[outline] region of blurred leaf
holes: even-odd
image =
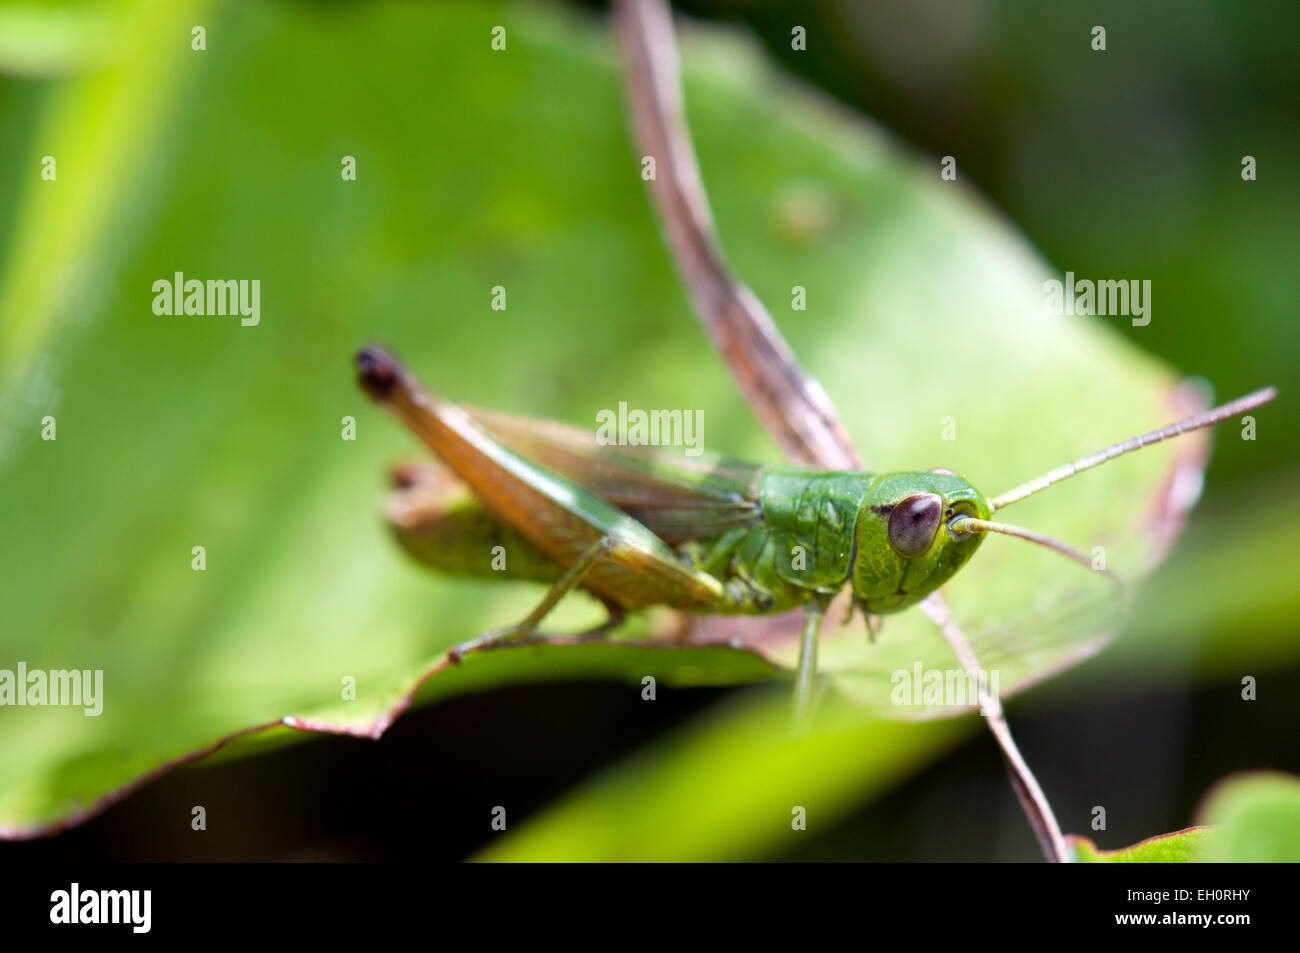
[[[1073,835],[1067,838],[1076,862],[1085,863],[1186,863],[1198,860],[1198,854],[1202,850],[1210,832],[1206,828],[1194,827],[1168,834],[1152,837],[1126,848],[1111,851],[1099,850],[1089,838]]]
[[[1162,678],[1161,663],[1185,656],[1205,675],[1243,674],[1261,667],[1275,667],[1293,663],[1300,651],[1300,643],[1295,636],[1295,620],[1300,614],[1300,589],[1294,585],[1294,566],[1286,560],[1263,558],[1276,539],[1300,536],[1300,475],[1283,472],[1240,484],[1206,501],[1176,552],[1143,590],[1129,629],[1133,634],[1116,645],[1111,667],[1156,683]],[[1228,426],[1220,439],[1230,440],[1236,437]],[[1182,665],[1165,665],[1166,670],[1177,671]]]
[[[1099,850],[1088,838],[1074,836],[1068,838],[1078,861],[1092,863],[1195,862],[1295,862],[1300,859],[1300,779],[1279,773],[1259,772],[1230,776],[1212,789],[1198,814],[1201,826],[1151,838],[1129,847],[1114,851]]]
[[[914,724],[865,720],[855,705],[828,698],[807,735],[797,736],[790,732],[788,696],[765,691],[723,707],[610,770],[482,852],[477,860],[570,862],[746,860],[798,846],[802,840],[826,831],[847,811],[905,777],[959,739],[974,725],[973,720]]]
[[[522,616],[539,595],[536,587],[427,576],[402,558],[377,516],[385,465],[399,452],[419,452],[353,386],[348,356],[364,339],[385,339],[433,388],[468,403],[583,422],[609,406],[705,408],[712,448],[760,460],[776,460],[694,323],[652,220],[626,129],[620,74],[604,23],[531,5],[229,5],[204,54],[190,52],[187,32],[157,24],[132,29],[142,53],[110,71],[55,86],[43,125],[68,143],[57,183],[3,182],[4,200],[24,203],[0,291],[7,444],[0,446],[0,574],[9,586],[0,656],[42,669],[103,669],[106,699],[100,718],[55,708],[6,711],[0,724],[0,831],[12,836],[84,815],[124,786],[254,727],[295,722],[362,734],[375,732],[452,643]],[[687,95],[709,191],[728,250],[839,406],[870,463],[879,468],[954,467],[991,493],[1168,418],[1169,371],[1121,343],[1101,319],[1050,318],[1041,312],[1043,265],[975,196],[891,148],[878,133],[788,88],[741,42],[709,34],[686,43]],[[996,537],[949,588],[955,612],[1006,694],[1097,648],[1120,618],[1106,582],[1033,547]],[[1154,555],[1150,516],[1177,448],[1163,444],[1016,506],[1016,521],[1105,552],[1111,569],[1133,575]],[[666,682],[726,684],[769,676],[771,668],[745,650],[683,655],[610,647],[500,653],[462,668],[464,685],[585,674],[636,680],[661,666]],[[870,711],[898,717],[937,713],[891,705],[892,671],[953,667],[951,653],[925,617],[915,610],[889,619],[873,648],[858,623],[826,636],[825,668]],[[260,279],[262,322],[246,329],[235,318],[154,316],[152,283],[180,271],[191,277]],[[546,626],[569,632],[600,618],[594,604],[572,599]],[[842,730],[857,742],[930,736],[925,731],[858,723]],[[491,52],[490,27],[509,22],[509,51]],[[57,413],[58,441],[38,440],[40,416]],[[489,310],[491,287],[509,288],[509,310]],[[795,284],[808,288],[808,311],[786,308]],[[777,639],[763,650],[788,665],[794,647]],[[342,417],[357,417],[358,440],[339,440]],[[342,157],[357,157],[358,181],[340,179]],[[193,546],[206,547],[207,571],[190,570]],[[357,701],[339,701],[345,679],[356,679]],[[419,697],[440,694],[438,674]]]
[[[0,270],[0,409],[0,464],[24,422],[49,410],[58,401],[50,354],[41,352],[41,344],[100,315],[112,269],[118,266],[116,243],[129,235],[155,163],[176,159],[159,143],[179,85],[179,58],[189,53],[188,27],[204,3],[127,2],[118,6],[111,21],[102,7],[93,15],[104,19],[85,28],[113,46],[117,55],[108,63],[82,77],[50,86],[50,103],[31,139],[34,152],[11,182],[7,182],[5,204],[20,207],[11,247]],[[81,23],[91,13],[65,10],[39,16]],[[54,159],[54,180],[42,179],[44,158]]]
[[[111,46],[115,25],[105,2],[63,3],[10,2],[0,8],[0,73],[32,77],[56,76],[101,64]],[[162,4],[155,4],[154,14],[159,12]]]
[[[1050,704],[1107,694],[1131,693],[1139,686],[1144,690],[1163,690],[1213,679],[1237,682],[1245,676],[1284,671],[1300,658],[1300,641],[1295,638],[1295,620],[1300,614],[1300,589],[1293,585],[1294,574],[1288,561],[1264,558],[1278,539],[1300,535],[1300,475],[1283,472],[1241,482],[1208,497],[1198,508],[1186,532],[1171,556],[1142,588],[1120,638],[1103,653],[1052,685],[1051,693],[1038,695],[1035,701]],[[1219,439],[1233,439],[1228,428]]]
[[[1300,862],[1300,779],[1289,775],[1260,772],[1232,776],[1211,790],[1200,812],[1201,821],[1211,826],[1211,834],[1206,840],[1202,859],[1208,862]]]

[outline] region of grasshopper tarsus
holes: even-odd
[[[626,608],[614,600],[596,593],[596,598],[601,602],[607,613],[607,618],[605,622],[583,633],[583,637],[592,636],[603,637],[623,624],[627,616]]]
[[[523,644],[531,637],[531,631],[522,631],[520,626],[512,626],[506,628],[491,630],[474,638],[458,644],[447,650],[447,659],[458,666],[468,655],[516,644]]]

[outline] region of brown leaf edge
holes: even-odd
[[[1086,836],[1071,834],[1065,836],[1066,842],[1073,853],[1081,846],[1085,846],[1098,856],[1104,858],[1130,852],[1145,845],[1168,839],[1182,836],[1191,832],[1208,832],[1213,828],[1202,825],[1194,825],[1175,831],[1151,836],[1128,846],[1111,850],[1105,850],[1098,848],[1092,840]]]
[[[460,666],[445,652],[422,672],[405,692],[377,718],[361,724],[339,724],[316,718],[302,718],[290,715],[237,730],[191,752],[167,761],[99,797],[86,807],[58,819],[26,826],[20,824],[0,826],[0,841],[24,841],[53,836],[86,823],[143,787],[176,769],[202,760],[240,739],[281,727],[308,733],[348,736],[378,740],[396,720],[410,708],[419,692],[430,680],[448,669]],[[684,644],[675,642],[616,640],[601,642],[569,636],[539,637],[522,641],[509,649],[514,649],[540,645],[584,645],[601,648],[674,650],[679,649],[720,648],[748,653],[771,669],[773,676],[788,675],[758,651],[737,645],[734,640]]]

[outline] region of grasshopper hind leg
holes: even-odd
[[[496,519],[471,492],[468,486],[443,467],[432,463],[400,463],[392,472],[393,491],[386,506],[386,518],[402,547],[417,561],[442,573],[553,583],[562,575],[562,569],[512,527]]]
[[[440,466],[424,463],[406,463],[394,468],[392,479],[395,491],[388,504],[388,519],[404,549],[417,560],[440,571],[464,575],[505,575],[510,578],[554,584],[553,589],[564,583],[563,591],[550,593],[543,603],[548,611],[569,590],[578,586],[588,566],[580,566],[573,579],[566,579],[563,570],[510,527],[495,519],[460,480]],[[607,621],[576,635],[579,640],[601,639],[626,620],[625,606],[599,593],[590,593],[605,606]],[[532,626],[525,627],[527,620],[519,625],[485,634],[452,650],[453,660],[470,650],[531,635]],[[503,562],[494,565],[494,553],[500,553]],[[530,616],[534,627],[542,615]]]
[[[459,407],[425,390],[392,355],[373,345],[358,352],[356,362],[361,386],[421,439],[462,482],[494,520],[495,530],[507,530],[532,543],[530,551],[546,555],[562,572],[538,607],[518,625],[464,644],[453,656],[526,638],[566,593],[578,586],[608,597],[630,609],[662,604],[689,611],[726,611],[730,594],[716,577],[685,565],[665,541],[628,513],[589,489],[512,451]],[[451,547],[462,556],[470,554],[469,571],[482,572],[483,557],[470,547]],[[449,557],[447,553],[427,553],[429,563]]]
[[[705,580],[722,593],[722,585],[711,577],[693,574],[687,567],[657,562],[652,558],[647,563],[647,554],[634,542],[612,533],[600,537],[584,551],[552,586],[531,613],[517,625],[490,632],[455,647],[448,655],[458,663],[466,654],[524,641],[534,634],[537,626],[565,595],[581,585],[593,571],[611,566],[633,572],[658,571],[664,580],[674,581],[681,585],[692,583],[709,595]],[[578,639],[599,639],[621,622],[625,612],[624,604],[593,592],[604,604],[611,615],[606,623],[579,635]]]
[[[585,550],[574,564],[568,568],[527,617],[515,625],[489,632],[467,641],[449,650],[449,659],[458,663],[467,654],[525,640],[534,634],[537,626],[562,598],[579,585],[583,579],[598,562],[616,550],[620,544],[613,536],[604,536]],[[611,611],[611,618],[604,625],[582,634],[578,638],[600,638],[617,623]],[[603,600],[608,609],[612,601]],[[622,606],[619,610],[621,622]]]

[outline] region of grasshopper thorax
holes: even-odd
[[[948,580],[970,557],[982,542],[983,534],[962,534],[951,531],[948,524],[959,515],[987,519],[992,512],[982,493],[966,481],[948,470],[883,473],[872,481],[860,507],[855,530],[856,550],[850,575],[856,601],[869,612],[877,614],[893,612],[915,604]]]

